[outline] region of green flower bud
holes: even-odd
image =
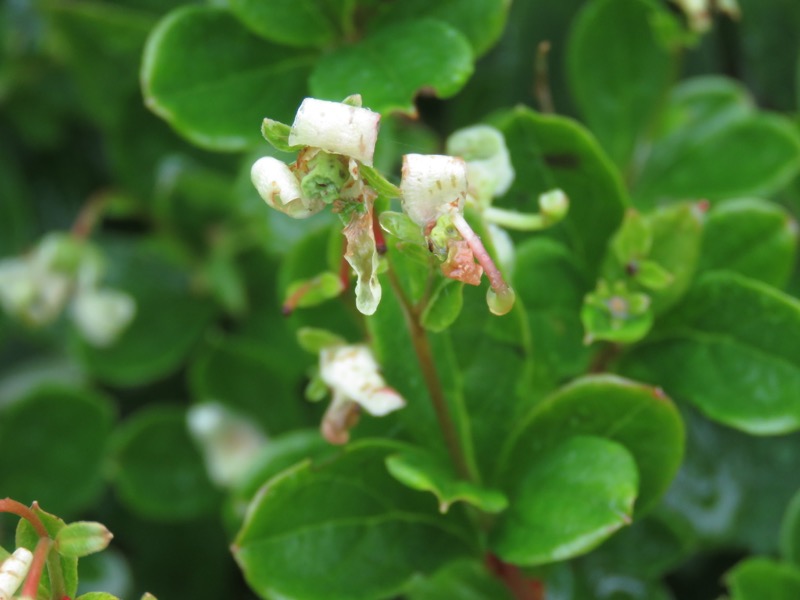
[[[64,557],[73,558],[84,557],[101,551],[107,548],[113,536],[105,526],[97,522],[79,521],[67,525],[60,529],[55,539],[55,550]]]

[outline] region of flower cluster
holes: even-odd
[[[41,327],[54,321],[68,308],[71,319],[86,340],[95,346],[104,347],[112,344],[133,319],[136,309],[135,300],[122,291],[100,286],[103,262],[99,252],[85,241],[67,234],[53,233],[43,238],[36,248],[26,255],[0,261],[0,303],[7,314],[33,327]]]

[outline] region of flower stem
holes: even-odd
[[[516,600],[544,600],[544,587],[541,581],[527,578],[517,566],[504,562],[498,557],[492,554],[488,554],[486,558],[486,563],[489,570],[497,577],[501,579]]]
[[[49,537],[40,537],[40,538],[35,548],[32,563],[20,595],[24,598],[36,598],[44,567],[50,551],[52,543]]]
[[[32,525],[40,537],[49,538],[49,533],[42,522],[38,515],[30,508],[21,503],[10,498],[0,499],[0,512],[5,512],[13,514],[25,519]]]
[[[433,354],[427,334],[419,321],[420,311],[413,306],[406,295],[391,265],[389,265],[387,272],[390,283],[400,302],[408,328],[411,340],[436,416],[448,452],[458,476],[468,481],[475,481],[476,477],[471,468],[460,442],[458,433],[447,402],[436,368]]]

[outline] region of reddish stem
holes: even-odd
[[[476,259],[483,269],[489,280],[491,287],[498,295],[508,290],[509,286],[505,281],[502,274],[488,253],[479,237],[472,229],[462,215],[458,213],[453,213],[451,217],[453,224],[461,236],[467,243]]]
[[[13,514],[25,519],[33,526],[39,536],[43,538],[49,538],[49,533],[42,522],[38,515],[30,508],[21,503],[10,498],[0,499],[0,512],[5,512]],[[37,505],[34,502],[34,507]]]
[[[387,247],[383,231],[379,223],[378,214],[373,211],[372,225],[377,254],[383,255],[387,252]]]
[[[506,563],[493,554],[488,554],[486,558],[486,562],[489,569],[495,576],[501,579],[516,600],[544,600],[544,588],[543,583],[539,580],[526,578],[517,566]]]
[[[29,571],[22,590],[22,597],[27,598],[36,598],[44,566],[46,562],[50,549],[52,541],[47,537],[41,537],[38,542],[34,551],[33,558]]]
[[[339,277],[344,290],[348,289],[350,281],[350,265],[343,254],[341,259],[340,266]]]
[[[107,201],[107,195],[102,193],[96,193],[88,199],[81,209],[73,224],[71,231],[73,236],[79,239],[85,239],[89,237],[99,220]]]

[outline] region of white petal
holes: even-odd
[[[409,154],[403,156],[402,178],[400,187],[402,194],[401,200],[404,210],[411,220],[424,228],[446,212],[459,212],[463,210],[468,188],[466,164],[463,159],[442,155],[431,155]]]
[[[0,598],[5,599],[10,599],[16,592],[25,578],[30,568],[33,559],[33,555],[31,551],[25,548],[19,547],[9,557],[4,560],[0,566]]]
[[[336,102],[325,101],[306,97],[299,108],[288,139],[289,144],[315,147],[333,153],[351,157],[369,166],[373,165],[373,156],[379,128],[380,114],[367,109]]]
[[[255,162],[251,169],[251,179],[262,199],[271,207],[282,210],[282,206],[301,197],[300,185],[293,173],[285,163],[273,157],[262,157]]]
[[[88,342],[99,347],[104,347],[113,344],[122,332],[130,323],[136,313],[136,304],[133,298],[126,293],[114,290],[103,290],[86,289],[77,291],[71,307],[71,314],[73,321]]]

